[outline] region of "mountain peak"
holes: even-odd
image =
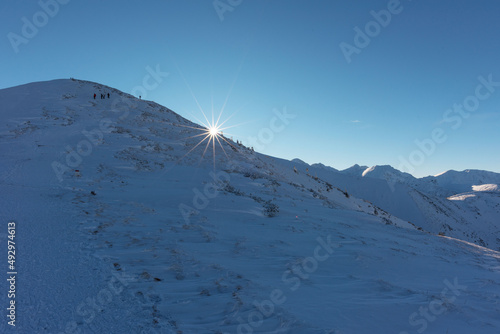
[[[341,171],[341,173],[349,175],[357,176],[361,176],[364,171],[369,167],[367,166],[361,166],[357,164],[354,165]]]
[[[292,162],[300,165],[304,165],[305,167],[305,165],[309,166],[309,164],[308,164],[302,160],[298,158],[293,159],[291,160]]]
[[[412,175],[400,171],[389,165],[376,165],[366,169],[362,174],[363,177],[369,177],[382,179],[395,178],[399,181],[415,179]]]

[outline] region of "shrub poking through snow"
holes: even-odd
[[[275,204],[270,201],[268,201],[263,204],[263,214],[268,217],[273,217],[277,216],[279,212],[279,208],[278,205]]]

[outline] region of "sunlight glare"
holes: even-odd
[[[219,134],[219,130],[217,126],[210,126],[208,130],[209,130],[209,132],[210,136],[214,137],[218,135]]]

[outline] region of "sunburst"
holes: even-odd
[[[198,127],[181,125],[181,126],[200,131],[200,133],[184,139],[186,140],[192,138],[201,138],[199,142],[190,149],[180,160],[184,159],[189,154],[195,150],[199,146],[206,142],[206,144],[200,159],[200,164],[209,148],[211,148],[213,155],[213,165],[215,171],[216,159],[216,146],[219,146],[222,151],[227,158],[229,157],[223,145],[225,142],[236,151],[239,151],[232,142],[225,137],[224,132],[225,130],[242,125],[240,124],[229,126],[224,126],[238,111],[236,111],[222,121],[222,116],[242,66],[242,63],[238,70],[235,78],[230,88],[223,105],[216,120],[214,116],[213,97],[212,98],[211,122],[204,111],[190,86],[179,67],[176,65],[178,71],[188,89],[204,119],[204,121],[199,120],[196,116],[192,115],[193,117],[201,126]]]
[[[218,135],[220,131],[218,127],[214,126],[212,126],[208,128],[209,133],[211,137],[214,137]]]
[[[212,121],[209,121],[206,115],[200,107],[200,109],[206,121],[202,121],[193,116],[196,120],[196,121],[203,126],[198,127],[182,125],[181,126],[200,131],[198,134],[191,136],[185,139],[196,138],[201,138],[181,159],[181,160],[196,149],[196,148],[204,143],[206,144],[200,158],[200,164],[209,149],[212,150],[214,170],[215,169],[216,159],[216,147],[219,147],[227,158],[229,157],[223,145],[225,143],[236,149],[233,143],[224,136],[224,131],[230,128],[232,128],[239,125],[227,126],[223,126],[234,114],[229,117],[222,122],[220,121],[222,113],[221,111],[218,118],[215,122],[213,112],[212,115]]]

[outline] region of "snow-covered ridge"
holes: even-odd
[[[364,167],[356,165],[346,170],[337,172],[304,164],[303,169],[326,180],[338,188],[343,189],[357,197],[365,199],[388,212],[400,218],[410,222],[423,229],[430,232],[450,236],[495,249],[500,251],[500,239],[497,234],[500,229],[500,208],[497,196],[488,195],[488,191],[492,191],[495,186],[486,184],[497,184],[500,174],[491,172],[470,170],[459,172],[450,171],[436,177],[415,178],[411,175],[397,170],[390,166],[380,166]],[[479,194],[472,189],[480,189],[485,190]]]
[[[18,332],[23,333],[289,333],[293,334],[418,332],[425,323],[429,333],[467,333],[479,330],[487,334],[499,333],[500,325],[496,311],[499,305],[498,254],[495,250],[500,205],[498,191],[478,191],[474,201],[451,201],[438,194],[448,190],[430,182],[403,177],[390,167],[380,166],[361,176],[366,169],[357,165],[358,174],[262,155],[227,139],[215,155],[194,137],[202,127],[151,101],[144,101],[104,85],[78,80],[55,80],[1,90],[0,141],[2,160],[0,167],[0,221],[14,220],[18,223],[19,257]],[[67,167],[60,182],[53,168],[55,162]],[[443,311],[430,318],[418,312],[436,307]],[[6,321],[0,322],[0,332],[8,332]]]
[[[422,179],[422,180],[432,182],[443,188],[450,190],[452,192],[458,193],[470,191],[472,186],[476,185],[491,184],[500,184],[500,174],[488,171],[478,170],[471,170],[457,171],[451,170],[434,176],[430,176]]]
[[[411,175],[407,173],[402,172],[388,165],[382,166],[373,166],[365,170],[362,174],[363,177],[370,177],[382,179],[398,180],[398,182],[412,182],[415,178]]]

